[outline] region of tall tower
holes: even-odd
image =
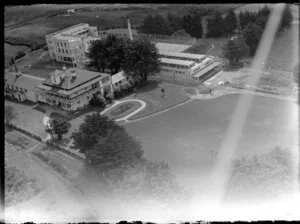
[[[133,40],[133,34],[132,33],[130,21],[128,17],[127,18],[127,22],[128,28],[129,38],[132,42]]]

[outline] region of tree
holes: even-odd
[[[246,11],[244,12],[239,13],[239,21],[240,29],[243,30],[250,22],[254,23],[256,21],[257,17],[257,13],[253,12]]]
[[[191,34],[192,30],[191,31],[192,22],[192,18],[190,14],[188,14],[184,15],[180,20],[181,26],[188,34]]]
[[[208,19],[207,22],[208,37],[218,37],[224,34],[225,30],[224,23],[224,21],[220,12],[218,11],[216,11],[211,18]]]
[[[58,140],[62,140],[62,135],[63,135],[67,133],[68,133],[71,126],[71,125],[68,121],[57,118],[55,118],[51,121],[51,125],[52,129],[54,135],[55,133],[58,137]]]
[[[175,16],[169,12],[167,16],[167,22],[171,33],[173,33],[182,29],[181,23],[180,22],[180,18],[176,16]]]
[[[257,14],[257,18],[254,23],[257,25],[263,30],[265,29],[266,24],[268,21],[271,11],[269,7],[265,5],[263,9],[260,10]]]
[[[190,32],[189,34],[193,37],[200,38],[202,38],[203,32],[202,23],[202,19],[200,15],[199,14],[195,14],[190,18],[192,19],[191,23]]]
[[[90,101],[90,105],[95,106],[97,106],[101,108],[105,108],[105,101],[104,97],[100,94],[94,94],[91,100]]]
[[[187,32],[183,29],[179,30],[175,32],[171,35],[173,38],[180,38],[178,39],[183,38],[181,39],[185,38],[189,39],[191,38],[190,34],[186,33]]]
[[[238,63],[241,59],[249,54],[249,48],[245,42],[244,38],[242,37],[237,37],[229,40],[223,50],[224,54],[223,52],[225,58],[228,59],[231,65]]]
[[[259,44],[263,31],[260,27],[250,22],[245,28],[243,31],[243,36],[245,39],[246,43],[249,47],[250,51],[250,55],[254,55]]]
[[[171,31],[167,25],[167,24],[165,20],[163,16],[162,18],[162,16],[158,14],[154,16],[153,26],[153,30],[154,29],[152,33],[157,34],[167,35],[171,34]]]
[[[125,72],[127,74],[136,78],[136,77],[142,80],[143,84],[147,83],[148,74],[153,73],[159,72],[160,67],[158,51],[154,44],[149,40],[145,38],[142,38],[128,43],[124,49],[124,63],[122,64],[122,68]]]
[[[105,48],[104,47],[104,42],[101,40],[96,40],[91,44],[88,54],[87,52],[87,56],[90,60],[90,61],[87,67],[91,69],[93,68],[97,70],[99,72],[103,72],[104,74],[106,68],[105,61],[102,59],[105,58],[107,53]]]
[[[125,171],[128,167],[133,167],[142,158],[143,152],[141,148],[141,144],[135,140],[135,139],[128,135],[125,129],[113,128],[108,131],[106,138],[99,137],[96,144],[90,149],[85,152],[86,158],[86,166],[100,173],[102,178],[108,179],[111,181],[120,179]]]
[[[124,174],[124,178],[120,180],[113,183],[112,187],[114,191],[120,193],[120,197],[124,197],[128,199],[133,197],[137,199],[141,199],[144,201],[152,200],[150,201],[157,201],[161,203],[165,203],[169,206],[174,202],[182,200],[188,200],[189,195],[188,192],[184,192],[182,187],[177,183],[167,163],[163,162],[157,163],[152,162],[145,159],[141,159],[135,166],[130,168],[126,170]]]
[[[144,18],[140,27],[140,30],[142,33],[149,34],[153,33],[154,29],[154,17],[153,19],[152,15],[148,15],[145,17]]]
[[[98,71],[101,72],[105,72],[106,69],[110,69],[111,73],[113,74],[119,71],[123,60],[124,60],[124,52],[123,48],[125,40],[124,40],[113,35],[109,35],[106,39],[95,41],[95,42],[91,44],[89,51],[88,56],[90,60],[88,67],[90,68],[94,68]]]
[[[18,115],[16,111],[15,112],[15,108],[9,105],[5,105],[5,123],[8,125],[10,125],[11,121],[18,118]]]
[[[73,143],[73,147],[77,149],[82,153],[84,153],[95,146],[98,142],[100,138],[105,138],[107,135],[109,130],[114,129],[123,129],[123,127],[117,125],[114,121],[110,120],[105,116],[103,116],[99,113],[94,113],[94,114],[86,116],[84,121],[79,127],[78,131],[74,132],[73,132],[71,137],[74,141]]]
[[[290,6],[287,4],[286,3],[284,10],[282,14],[281,20],[280,22],[278,31],[282,31],[284,28],[288,28],[290,27],[293,20],[293,17]]]
[[[236,15],[233,10],[234,9],[230,9],[226,15],[224,19],[225,31],[227,33],[233,33],[237,28],[237,20]]]

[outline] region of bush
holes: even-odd
[[[90,105],[95,106],[97,106],[101,108],[105,108],[106,104],[105,105],[105,100],[102,96],[98,95],[94,95],[92,99],[90,101]]]

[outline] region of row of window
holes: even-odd
[[[70,52],[66,49],[67,50],[61,49],[60,48],[58,49],[59,53],[64,53],[68,54]]]
[[[57,46],[65,47],[66,49],[67,45],[66,43],[58,42],[57,41]]]
[[[23,88],[13,86],[6,84],[5,87],[11,89],[19,91],[23,91],[23,92],[27,93],[27,90],[25,89],[21,89]]]
[[[201,62],[200,61],[199,59],[184,57],[174,56],[161,54],[161,57],[166,58],[172,59],[185,60],[197,62]]]
[[[193,66],[191,65],[189,66],[185,65],[181,65],[175,64],[165,63],[161,62],[162,67],[163,66],[176,68],[187,69],[191,67]]]
[[[163,69],[162,67],[161,71],[170,72],[172,72],[180,74],[184,74],[186,73],[181,71],[177,71],[175,70],[176,71],[173,70]]]

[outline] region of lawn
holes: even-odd
[[[138,121],[126,124],[125,126],[129,134],[141,142],[146,158],[152,161],[166,161],[179,182],[184,184],[188,188],[194,189],[200,193],[205,186],[211,170],[217,164],[214,155],[218,153],[222,144],[225,140],[226,132],[232,120],[237,101],[240,95],[236,94],[232,94],[209,100],[194,100],[164,113]],[[242,130],[242,135],[237,144],[237,148],[235,154],[236,158],[244,156],[251,156],[255,153],[259,155],[276,146],[290,149],[298,146],[297,126],[293,126],[295,117],[291,116],[292,111],[297,110],[297,106],[293,102],[257,96],[253,99],[251,107]]]
[[[5,100],[5,105],[10,105],[12,106],[17,110],[15,111],[19,114],[17,119],[13,121],[12,122],[12,123],[21,128],[29,131],[38,136],[42,137],[42,138],[47,136],[49,134],[45,131],[45,127],[43,123],[43,119],[45,114],[39,111],[33,109],[34,103],[21,103],[13,101],[7,100]]]
[[[5,134],[5,141],[23,150],[25,150],[32,147],[32,146],[36,145],[36,142],[29,138],[24,136],[24,135],[19,134],[18,132],[13,130]]]
[[[222,38],[208,38],[198,39],[196,44],[195,44],[189,48],[182,52],[187,53],[202,54],[206,54],[218,57],[222,57],[223,53],[223,46],[227,43],[228,39],[229,38],[220,37]]]
[[[145,101],[147,105],[145,109],[136,114],[129,118],[129,120],[133,120],[165,109],[173,106],[180,103],[188,100],[189,98],[185,93],[184,88],[186,87],[174,85],[166,83],[159,83],[155,81],[149,81],[149,85],[138,90],[138,92],[134,98],[137,98]],[[162,95],[161,88],[165,89],[165,97],[162,97]],[[131,98],[131,95],[130,97],[127,98]]]
[[[28,50],[26,49],[30,49],[26,46],[18,45],[14,46],[6,43],[4,43],[4,49],[5,55],[4,53],[5,58],[4,62],[6,67],[6,64],[7,66],[12,57],[14,57],[19,53],[17,52],[22,52]]]

